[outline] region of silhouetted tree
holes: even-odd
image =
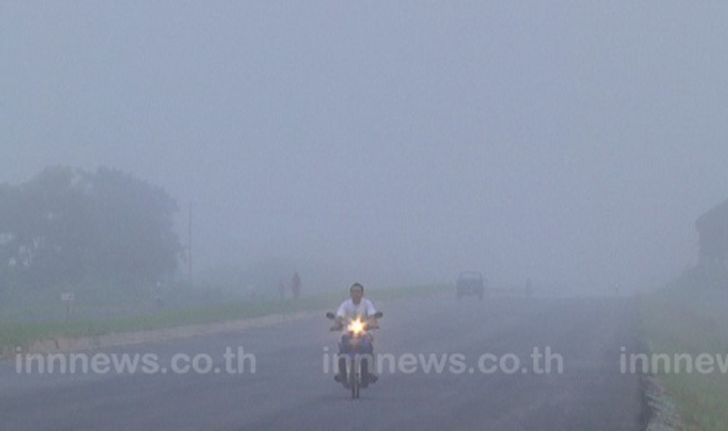
[[[699,275],[706,280],[703,284],[728,288],[728,201],[726,201],[706,213],[699,218],[696,223],[696,227],[699,233],[699,264],[697,270]]]
[[[699,242],[700,248],[700,257],[703,259],[715,259],[724,260],[728,259],[728,200],[720,205],[712,209],[700,217],[696,222],[696,226],[700,236]]]
[[[25,287],[44,287],[52,285],[103,282],[126,287],[153,282],[173,272],[176,268],[182,249],[173,228],[173,216],[178,209],[176,203],[165,191],[117,170],[102,168],[92,172],[64,167],[53,167],[46,169],[28,182],[16,186],[4,185],[0,186],[0,275],[5,282]]]

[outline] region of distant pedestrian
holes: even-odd
[[[301,291],[301,280],[299,274],[295,272],[291,281],[291,288],[293,296],[294,299],[298,299],[300,297]]]

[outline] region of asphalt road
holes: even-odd
[[[376,304],[386,314],[375,342],[377,352],[399,361],[408,354],[462,355],[455,370],[448,367],[441,373],[410,365],[392,370],[387,363],[378,383],[363,391],[360,400],[352,401],[347,390],[333,382],[333,375],[324,372],[325,350],[334,351],[338,335],[328,332],[329,323],[323,316],[211,337],[198,337],[157,344],[114,349],[104,353],[153,353],[159,355],[159,364],[166,365],[176,353],[211,355],[215,368],[225,369],[223,354],[229,345],[235,351],[238,346],[255,355],[255,373],[248,358],[241,373],[192,373],[58,374],[18,373],[12,360],[0,363],[0,429],[4,431],[167,430],[421,430],[536,430],[540,431],[593,430],[641,430],[642,409],[639,376],[619,373],[620,348],[636,351],[634,305],[627,299],[548,299],[498,298],[457,301],[453,296]],[[547,346],[563,358],[563,372],[536,373],[530,356],[535,346],[544,351]],[[522,360],[516,373],[511,368],[493,372],[490,359],[506,356]],[[482,354],[490,354],[487,369],[482,370],[477,364]],[[553,372],[559,363],[552,358]]]

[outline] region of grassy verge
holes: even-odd
[[[335,292],[304,297],[298,300],[274,301],[249,301],[171,310],[161,310],[155,314],[108,319],[27,323],[7,322],[0,322],[0,350],[20,346],[26,346],[34,341],[62,337],[78,337],[167,328],[193,324],[201,324],[257,317],[274,314],[281,314],[330,308],[335,307],[345,297],[345,293]],[[369,290],[366,295],[377,301],[382,301],[403,298],[413,295],[430,295],[445,291],[449,287],[438,285],[428,285]]]
[[[641,298],[641,305],[643,334],[652,353],[687,354],[694,358],[703,353],[725,355],[728,351],[728,292],[719,290],[693,290],[676,288]],[[728,376],[717,371],[711,374],[687,373],[683,372],[679,373],[662,374],[658,376],[677,405],[687,428],[691,431],[728,431]]]

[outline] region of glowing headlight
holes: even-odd
[[[365,328],[365,324],[364,323],[361,319],[357,318],[357,319],[350,322],[347,328],[347,330],[354,333],[355,334],[359,334],[363,332]]]

